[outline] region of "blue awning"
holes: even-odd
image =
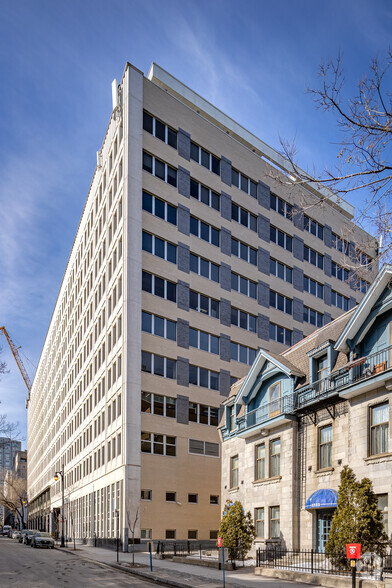
[[[305,509],[310,510],[310,509],[331,508],[336,508],[337,504],[338,493],[332,489],[320,489],[311,494],[306,502]]]

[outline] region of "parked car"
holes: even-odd
[[[36,532],[33,536],[32,534],[31,543],[31,547],[37,548],[38,547],[45,547],[53,549],[54,547],[54,540],[51,535],[50,533],[44,532]]]
[[[32,538],[35,533],[40,532],[36,529],[30,529],[26,531],[27,532],[23,535],[23,539],[22,542],[27,545],[30,545],[31,543]]]
[[[9,531],[11,528],[11,526],[9,525],[4,525],[3,528],[2,532],[3,536],[8,536]]]
[[[20,535],[20,531],[18,530],[14,530],[12,534],[12,539],[19,539]]]
[[[10,528],[8,532],[8,537],[11,538],[12,538],[13,532],[17,529],[11,528]]]

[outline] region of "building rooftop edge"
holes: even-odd
[[[185,100],[187,104],[193,105],[195,110],[199,113],[203,112],[207,118],[211,118],[215,120],[221,128],[226,129],[232,133],[235,138],[259,155],[267,160],[279,169],[286,175],[293,176],[297,175],[289,161],[273,148],[268,145],[204,98],[153,61],[147,77],[151,82],[155,83],[167,91],[171,90],[175,95]],[[350,220],[354,217],[355,209],[352,205],[342,199],[325,187],[318,187],[316,180],[313,182],[306,182],[302,185],[315,195],[337,209],[346,217]],[[299,167],[298,171],[303,172]]]

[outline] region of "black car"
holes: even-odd
[[[26,531],[27,532],[23,535],[23,539],[22,542],[27,545],[31,545],[31,541],[35,533],[39,532],[38,531],[37,529],[30,529]]]

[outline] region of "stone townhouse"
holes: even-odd
[[[246,509],[253,513],[257,534],[255,548],[271,543],[289,548],[314,549],[324,551],[337,501],[341,470],[346,465],[352,467],[358,479],[370,477],[382,512],[386,532],[391,536],[392,526],[388,516],[388,506],[391,500],[392,460],[390,433],[390,392],[392,388],[392,368],[391,324],[392,318],[391,265],[384,265],[373,284],[360,304],[324,327],[316,331],[280,355],[260,350],[247,376],[232,386],[220,426],[222,441],[222,500],[240,500]]]

